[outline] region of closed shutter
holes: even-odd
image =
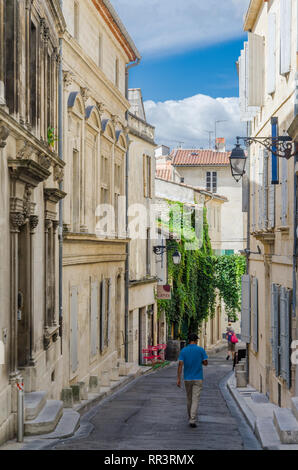
[[[253,33],[248,33],[248,59],[249,63],[248,78],[248,106],[263,106],[264,102],[264,40],[263,36],[260,36]]]
[[[258,353],[258,279],[255,277],[252,278],[251,287],[251,305],[253,325],[253,331],[252,340],[253,350]]]
[[[268,227],[268,159],[269,155],[267,150],[265,148],[263,151],[263,228],[266,230]]]
[[[285,74],[290,72],[291,60],[291,21],[292,17],[291,13],[292,7],[291,9],[292,0],[280,0],[280,74]]]
[[[244,173],[242,180],[242,212],[248,212],[249,204],[249,179],[247,175],[245,174]]]
[[[259,150],[259,166],[258,164],[259,169],[258,188],[258,199],[259,203],[258,212],[258,227],[260,231],[264,228],[264,224],[263,203],[263,193],[264,195],[263,186],[263,151],[260,147]]]
[[[147,190],[148,192],[147,186],[146,169],[147,169],[146,164],[146,155],[143,155],[143,182],[144,194],[143,192],[145,199],[147,196]]]
[[[256,228],[256,165],[255,158],[253,155],[252,160],[252,232],[255,232]]]
[[[238,62],[239,66],[239,96],[240,116],[240,120],[245,122],[252,121],[257,112],[258,112],[259,108],[257,107],[248,106],[248,85],[249,81],[248,72],[249,69],[248,64],[249,63],[248,56],[248,43],[247,40],[244,44],[244,48],[241,52],[241,55]]]
[[[282,378],[286,381],[288,388],[290,388],[290,346],[291,342],[290,335],[291,337],[290,325],[291,321],[290,302],[291,298],[290,294],[290,290],[282,286],[280,289],[280,373]]]
[[[108,279],[108,308],[107,321],[108,323],[106,327],[107,329],[107,346],[108,346],[110,342],[111,332],[111,312],[112,288],[112,278]]]
[[[97,352],[97,348],[98,342],[97,340],[98,336],[98,310],[99,306],[98,299],[98,281],[94,281],[96,282],[91,283],[91,292],[90,315],[90,335],[91,339],[90,344],[90,349],[91,357],[95,356]]]
[[[268,13],[268,31],[267,54],[267,90],[266,90],[269,95],[275,92],[276,86],[276,13]]]
[[[105,318],[106,310],[105,312],[106,306],[106,281],[104,278],[101,284],[101,302],[100,321],[100,351],[102,352],[104,349],[104,344],[105,324]]]
[[[272,284],[271,289],[271,326],[272,334],[271,338],[272,350],[272,362],[277,376],[279,376],[280,369],[279,366],[279,286],[276,284]]]
[[[282,176],[281,180],[282,198],[282,204],[281,225],[285,227],[288,223],[288,215],[287,217],[288,209],[288,161],[284,158],[282,158]]]
[[[251,337],[251,331],[250,322],[251,324],[250,315],[250,301],[251,297],[250,286],[250,275],[242,275],[242,298],[241,321],[241,339],[246,343],[250,343]]]
[[[275,185],[268,181],[268,228],[271,229],[275,227]],[[270,164],[270,168],[272,164],[272,155],[271,153],[269,158]]]
[[[70,347],[71,369],[72,374],[77,371],[78,365],[78,287],[71,287],[70,294]]]

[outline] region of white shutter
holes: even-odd
[[[250,300],[251,298],[250,275],[242,275],[242,298],[241,321],[241,337],[242,341],[246,343],[250,343],[251,327],[250,322],[251,324],[250,315]]]
[[[241,56],[239,58],[239,96],[240,116],[240,120],[244,122],[252,121],[254,117],[259,110],[259,108],[257,107],[248,106],[248,101],[249,71],[248,43],[247,40],[244,44],[244,48],[241,52]]]
[[[110,277],[108,280],[108,306],[107,321],[108,323],[106,327],[107,329],[107,336],[108,344],[109,346],[111,334],[111,315],[112,289],[112,280]]]
[[[106,298],[106,281],[104,278],[101,284],[101,303],[100,322],[100,351],[102,352],[104,349],[104,344],[105,324],[105,318]]]
[[[252,232],[255,232],[256,228],[256,165],[255,158],[253,155],[252,160]]]
[[[270,94],[275,92],[276,86],[276,13],[269,13],[268,18],[268,31],[267,54],[267,93]]]
[[[271,327],[272,333],[271,337],[272,351],[272,363],[275,370],[276,376],[279,376],[280,365],[279,360],[279,291],[280,287],[276,284],[272,284],[271,289]]]
[[[263,151],[263,166],[264,164],[263,171],[263,219],[264,223],[263,224],[263,228],[266,229],[268,228],[268,159],[269,157],[268,152],[265,148]]]
[[[282,204],[281,225],[284,226],[288,225],[288,215],[287,217],[288,209],[288,161],[284,158],[282,158],[282,179],[281,183],[282,195]]]
[[[291,301],[291,291],[285,287],[281,287],[280,290],[280,373],[282,378],[286,380],[288,388],[290,388],[290,359],[291,327],[290,329],[291,321],[291,315],[290,311]]]
[[[258,229],[261,230],[264,228],[264,224],[263,203],[264,190],[263,189],[263,152],[262,148],[259,148],[259,154],[258,165],[259,169],[258,188],[258,199],[259,203],[258,212]]]
[[[291,61],[291,13],[292,7],[291,9],[292,0],[280,0],[280,74],[285,74],[290,71]]]
[[[270,183],[269,181],[268,188],[268,228],[271,229],[275,227],[275,185]],[[272,154],[270,154],[269,162],[269,166],[271,169],[272,159]]]
[[[248,62],[249,66],[248,75],[248,106],[262,106],[264,103],[264,40],[263,36],[260,36],[253,33],[248,33]]]

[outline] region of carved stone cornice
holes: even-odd
[[[272,254],[272,251],[274,247],[275,239],[275,233],[273,232],[255,232],[254,235],[254,237],[262,243],[264,247],[264,253],[265,255],[269,255]]]
[[[62,199],[65,198],[66,194],[65,192],[59,189],[55,188],[44,188],[44,197],[46,201],[49,201],[56,204]]]
[[[17,147],[16,158],[19,159],[26,159],[30,158],[34,150],[32,146],[28,141],[21,139],[20,138],[17,142]]]
[[[10,133],[10,131],[8,127],[6,127],[3,121],[0,121],[0,148],[4,148],[6,146],[6,142],[8,137]]]
[[[8,159],[8,165],[10,173],[11,178],[19,180],[33,187],[37,187],[39,183],[46,180],[50,176],[50,172],[39,164],[34,161],[30,159]]]

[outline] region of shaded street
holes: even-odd
[[[255,439],[232,400],[226,391],[223,382],[231,370],[232,363],[225,360],[225,352],[209,357],[209,365],[204,370],[205,375],[204,386],[200,403],[198,428],[193,429],[189,427],[186,417],[186,403],[184,385],[182,390],[176,386],[176,380],[177,368],[176,364],[140,378],[106,402],[100,404],[81,418],[81,430],[76,436],[61,443],[54,449],[93,450],[170,450],[174,449],[179,450],[189,449],[238,450],[258,448]],[[89,434],[81,437],[82,431],[89,421],[94,427]],[[223,395],[227,394],[229,407]]]

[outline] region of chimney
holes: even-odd
[[[227,151],[226,150],[225,138],[218,137],[217,139],[216,137],[216,147],[217,151],[223,152]]]

